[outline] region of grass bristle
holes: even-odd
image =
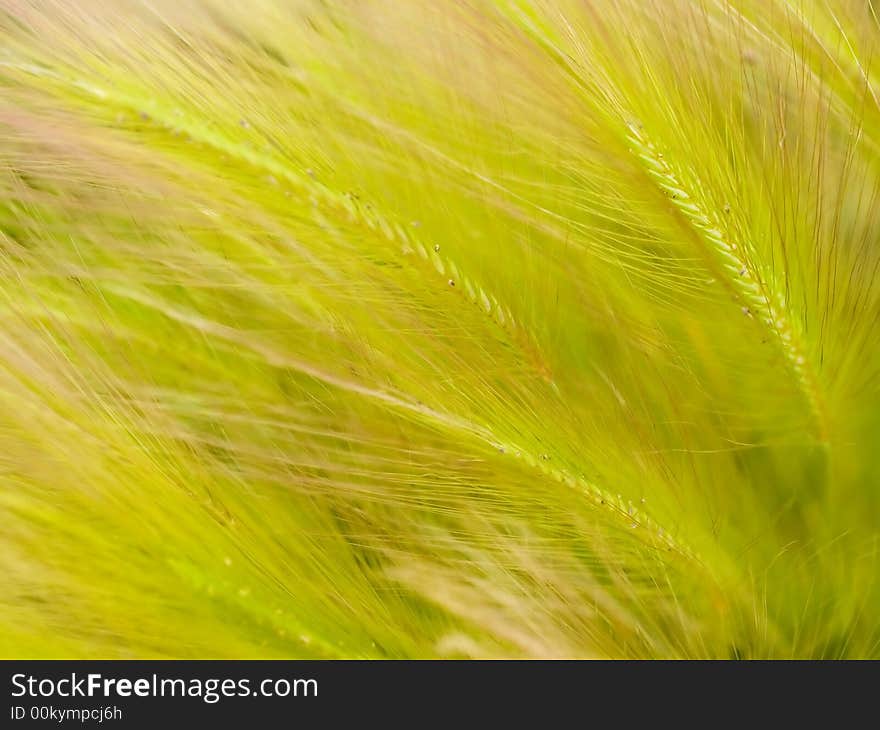
[[[865,0],[300,0],[0,1],[0,655],[8,657],[354,657],[875,658],[879,656],[880,382],[880,20]]]

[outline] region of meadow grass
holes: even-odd
[[[880,474],[880,20],[867,0],[0,0],[0,655],[10,657],[372,657],[857,658],[878,657]]]

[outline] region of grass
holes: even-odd
[[[0,653],[9,657],[355,657],[867,658],[880,656],[878,534],[880,519],[880,203],[880,23],[871,2],[851,0],[406,0],[17,1],[0,3]]]

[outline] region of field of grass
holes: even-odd
[[[880,21],[870,0],[0,0],[0,657],[351,657],[880,658]]]

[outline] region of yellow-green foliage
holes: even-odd
[[[866,0],[0,0],[0,654],[5,656],[170,657],[867,657],[880,655],[878,560],[880,492],[880,21]]]

